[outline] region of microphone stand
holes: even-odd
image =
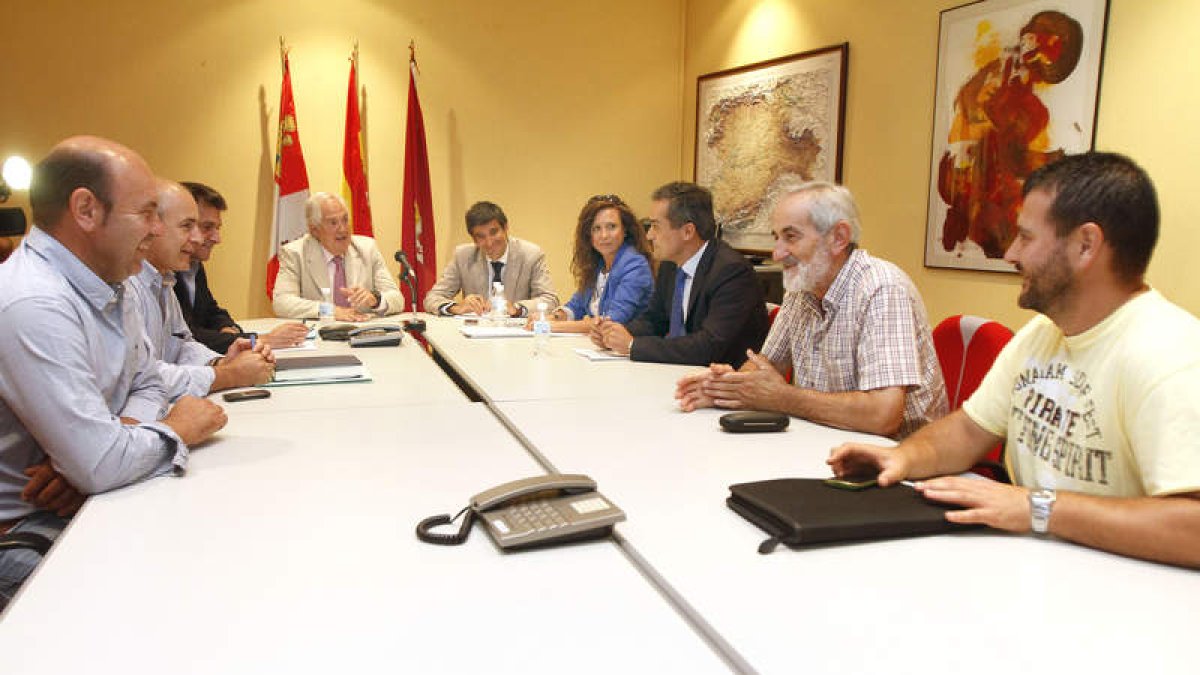
[[[403,251],[397,251],[395,255],[395,260],[400,263],[402,269],[400,277],[401,282],[407,285],[412,301],[412,305],[410,309],[411,318],[404,322],[406,330],[415,333],[423,333],[426,329],[426,322],[422,319],[416,318],[416,308],[418,300],[413,280],[415,273]]]

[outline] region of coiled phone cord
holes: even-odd
[[[432,544],[448,546],[453,545],[459,545],[465,542],[476,517],[475,511],[468,505],[461,510],[452,518],[447,514],[432,516],[424,519],[416,526],[416,535],[421,541]],[[466,512],[466,516],[457,534],[446,534],[433,532],[432,528],[437,526],[451,524]]]

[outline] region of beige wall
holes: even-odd
[[[279,91],[278,36],[290,43],[301,136],[314,189],[339,190],[347,54],[354,39],[359,41],[376,234],[387,258],[397,245],[408,39],[417,40],[431,161],[440,258],[444,263],[453,245],[467,240],[460,216],[473,200],[491,198],[506,208],[516,234],[542,244],[549,253],[555,281],[564,297],[569,291],[570,229],[583,199],[598,192],[619,192],[644,212],[647,193],[660,182],[691,174],[696,78],[699,74],[846,41],[851,44],[843,179],[860,197],[869,249],[900,264],[922,288],[932,318],[963,312],[992,316],[1016,327],[1028,315],[1015,307],[1016,279],[1009,275],[923,268],[922,248],[939,11],[959,0],[685,0],[584,2],[384,1],[151,3],[122,0],[106,3],[51,0],[8,14],[0,55],[7,67],[0,110],[0,157],[16,152],[36,159],[58,138],[83,131],[115,137],[142,151],[160,174],[208,181],[223,191],[233,204],[210,273],[218,297],[239,317],[269,313],[262,279],[271,219],[271,180]],[[1200,127],[1191,123],[1200,104],[1200,63],[1188,50],[1200,34],[1200,4],[1190,0],[1112,0],[1096,145],[1129,153],[1147,167],[1159,187],[1164,216],[1163,236],[1150,275],[1152,282],[1189,310],[1200,313],[1200,290],[1187,282],[1189,251],[1200,250],[1200,230],[1190,226],[1200,207],[1200,191],[1191,188],[1191,160],[1200,154]]]
[[[35,160],[63,136],[86,132],[113,137],[139,150],[162,176],[205,181],[223,191],[232,205],[209,271],[216,296],[238,317],[269,314],[263,283],[272,211],[272,176],[280,81],[278,41],[282,34],[289,42],[300,135],[313,189],[339,191],[348,55],[355,38],[360,45],[360,81],[366,89],[364,111],[376,236],[387,259],[398,245],[409,39],[415,39],[423,77],[420,84],[429,145],[440,262],[447,260],[454,244],[467,241],[461,216],[472,201],[489,198],[505,207],[515,234],[541,244],[550,254],[552,275],[564,298],[573,287],[568,273],[571,229],[584,199],[595,193],[621,192],[640,212],[656,184],[675,178],[679,163],[682,31],[682,1],[610,0],[602,4],[529,0],[519,2],[394,0],[191,2],[69,2],[50,0],[7,13],[0,57],[6,68],[0,117],[0,157],[16,152]]]
[[[857,195],[863,214],[866,246],[879,256],[893,260],[910,274],[922,292],[933,321],[958,312],[992,316],[1016,328],[1030,315],[1016,307],[1017,281],[1014,275],[924,268],[923,257],[932,108],[940,10],[962,4],[959,0],[688,0],[686,30],[683,172],[691,173],[697,75],[848,41],[850,46],[843,180]],[[1200,231],[1192,223],[1200,209],[1200,192],[1191,186],[1194,159],[1200,155],[1200,126],[1193,123],[1200,103],[1200,61],[1194,57],[1194,43],[1200,36],[1200,4],[1192,0],[1112,0],[1102,78],[1097,148],[1128,153],[1147,169],[1157,184],[1163,211],[1163,230],[1149,276],[1152,283],[1193,313],[1200,313],[1200,288],[1187,281],[1190,252],[1200,250]]]

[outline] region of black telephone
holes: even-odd
[[[400,345],[402,341],[403,331],[401,326],[393,324],[373,324],[354,329],[348,332],[350,347],[375,347]]]
[[[447,514],[425,518],[416,528],[417,537],[424,542],[441,545],[460,545],[466,540],[475,518],[482,519],[489,534],[500,548],[517,549],[608,536],[614,524],[626,520],[625,513],[596,491],[596,483],[587,476],[576,474],[553,474],[522,479],[500,485],[472,497],[470,504],[452,518]],[[458,534],[440,534],[430,531],[434,526],[450,524],[466,513]]]

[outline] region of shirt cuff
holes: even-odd
[[[171,473],[176,476],[183,476],[186,472],[190,453],[190,449],[168,425],[158,422],[140,425],[159,434],[163,441],[169,454]]]
[[[195,367],[189,369],[194,371],[191,380],[192,385],[187,393],[193,396],[199,397],[203,397],[208,395],[215,380],[215,367]]]
[[[451,302],[446,302],[439,306],[438,307],[438,314],[442,316],[451,316],[450,307],[457,303]]]

